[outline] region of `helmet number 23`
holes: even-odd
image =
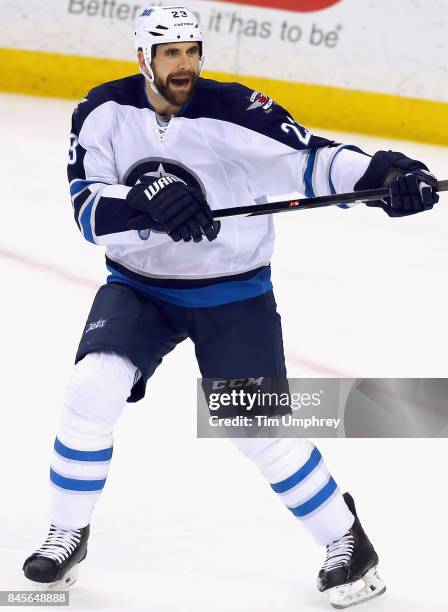
[[[187,18],[188,16],[188,15],[185,11],[181,10],[174,10],[176,11],[171,11],[172,16],[175,18]]]

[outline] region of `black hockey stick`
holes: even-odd
[[[284,212],[295,210],[304,210],[337,205],[344,204],[360,203],[370,201],[380,200],[389,196],[389,188],[381,188],[370,190],[360,191],[342,194],[337,194],[311,198],[296,199],[262,204],[213,210],[213,218],[218,219],[228,217],[244,215],[249,216],[254,216]],[[448,180],[438,181],[436,189],[437,192],[448,191]]]

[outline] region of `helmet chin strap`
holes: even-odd
[[[148,82],[152,91],[155,93],[160,95],[160,93],[158,89],[155,84],[155,78],[154,73],[150,64],[145,57],[145,65],[147,72],[141,67],[140,66],[140,71]]]

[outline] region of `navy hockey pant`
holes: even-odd
[[[128,357],[140,370],[142,377],[134,386],[128,401],[135,402],[144,397],[146,383],[166,354],[173,350],[177,344],[189,337],[194,342],[196,355],[201,374],[205,378],[247,378],[251,377],[286,378],[286,372],[280,319],[272,290],[258,297],[207,308],[188,308],[175,305],[144,294],[127,286],[114,283],[102,286],[95,297],[76,356],[76,363],[90,352],[109,350]]]

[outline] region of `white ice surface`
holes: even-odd
[[[327,610],[328,604],[315,588],[315,577],[324,554],[270,490],[258,472],[224,440],[197,440],[195,436],[195,379],[198,373],[191,344],[186,342],[169,355],[151,380],[145,401],[128,407],[116,430],[114,460],[106,488],[94,514],[88,559],[81,565],[80,580],[71,593],[71,609],[88,611],[203,612],[286,612]],[[73,221],[65,177],[66,150],[72,102],[0,95],[2,210],[0,231],[1,309],[1,405],[3,414],[0,441],[0,590],[30,588],[20,571],[24,558],[40,545],[47,532],[48,467],[61,399],[81,330],[97,286],[105,279],[101,249],[83,241]],[[282,316],[290,376],[447,377],[448,327],[447,323],[448,199],[446,193],[434,211],[406,219],[389,219],[380,211],[360,206],[353,210],[327,209],[278,216],[273,276],[279,310]],[[362,521],[381,556],[381,574],[389,587],[386,596],[364,605],[365,612],[438,612],[447,611],[446,578],[447,440],[337,440],[317,441],[340,487],[354,493]],[[370,152],[390,147],[424,160],[440,178],[448,178],[448,149],[351,135],[336,135],[339,140],[357,144]]]

